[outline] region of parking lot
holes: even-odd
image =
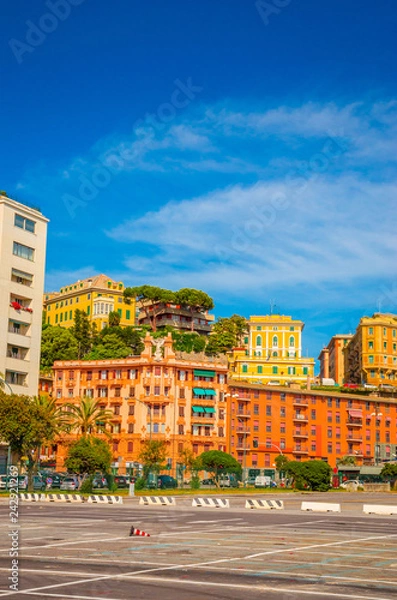
[[[4,498],[0,504],[0,597],[78,599],[90,598],[167,600],[244,599],[292,600],[296,598],[322,600],[339,598],[385,600],[397,599],[397,516],[363,515],[362,503],[395,504],[395,495],[347,493],[338,495],[332,494],[332,502],[342,501],[342,513],[317,513],[300,511],[300,503],[306,496],[283,497],[285,510],[250,510],[244,508],[245,498],[232,498],[228,509],[192,508],[192,498],[178,498],[176,506],[155,507],[138,505],[138,498],[127,499],[123,505],[20,504],[18,529],[19,557],[19,591],[9,590],[9,579],[11,566],[9,533],[14,526],[10,524],[8,507]],[[129,537],[130,525],[149,533],[150,537]],[[309,497],[324,501],[328,494]],[[272,498],[282,498],[275,493]]]

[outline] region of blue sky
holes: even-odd
[[[267,314],[272,300],[281,312],[305,320],[304,351],[315,356],[334,333],[353,332],[360,317],[378,310],[397,312],[395,249],[397,172],[396,7],[395,1],[343,0],[270,0],[259,4],[250,0],[154,0],[150,2],[89,0],[32,1],[16,0],[3,9],[1,53],[1,129],[3,136],[1,187],[18,200],[39,205],[50,220],[47,267],[47,290],[56,289],[77,279],[101,272],[132,285],[150,283],[174,289],[186,286],[202,288],[215,298],[217,316]]]

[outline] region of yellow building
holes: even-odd
[[[272,314],[264,316],[251,316],[248,322],[248,334],[244,341],[246,347],[234,349],[230,362],[230,368],[229,381],[247,381],[253,383],[280,385],[285,385],[291,382],[295,383],[306,384],[308,380],[312,380],[314,375],[314,358],[302,358],[302,344],[301,337],[304,324],[301,320],[294,320],[289,316]]]
[[[97,276],[78,281],[62,288],[57,292],[44,294],[44,314],[45,322],[51,325],[59,325],[67,328],[73,326],[74,310],[79,309],[85,311],[92,323],[96,323],[98,330],[102,329],[107,325],[110,312],[119,312],[121,326],[135,325],[136,309],[135,300],[131,299],[128,303],[124,301],[123,293],[124,289],[123,283],[114,281],[105,275],[101,274]]]
[[[351,383],[377,385],[397,385],[397,315],[376,313],[371,317],[362,317],[355,333],[345,350],[345,381]]]

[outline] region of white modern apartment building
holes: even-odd
[[[5,391],[11,391],[18,394],[37,395],[38,389],[42,319],[42,300],[44,288],[44,279],[47,227],[48,219],[43,216],[40,211],[31,208],[0,194],[0,372],[5,381]]]

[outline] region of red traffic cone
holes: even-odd
[[[129,536],[141,536],[150,537],[150,534],[147,533],[136,528],[135,529],[132,525]]]

